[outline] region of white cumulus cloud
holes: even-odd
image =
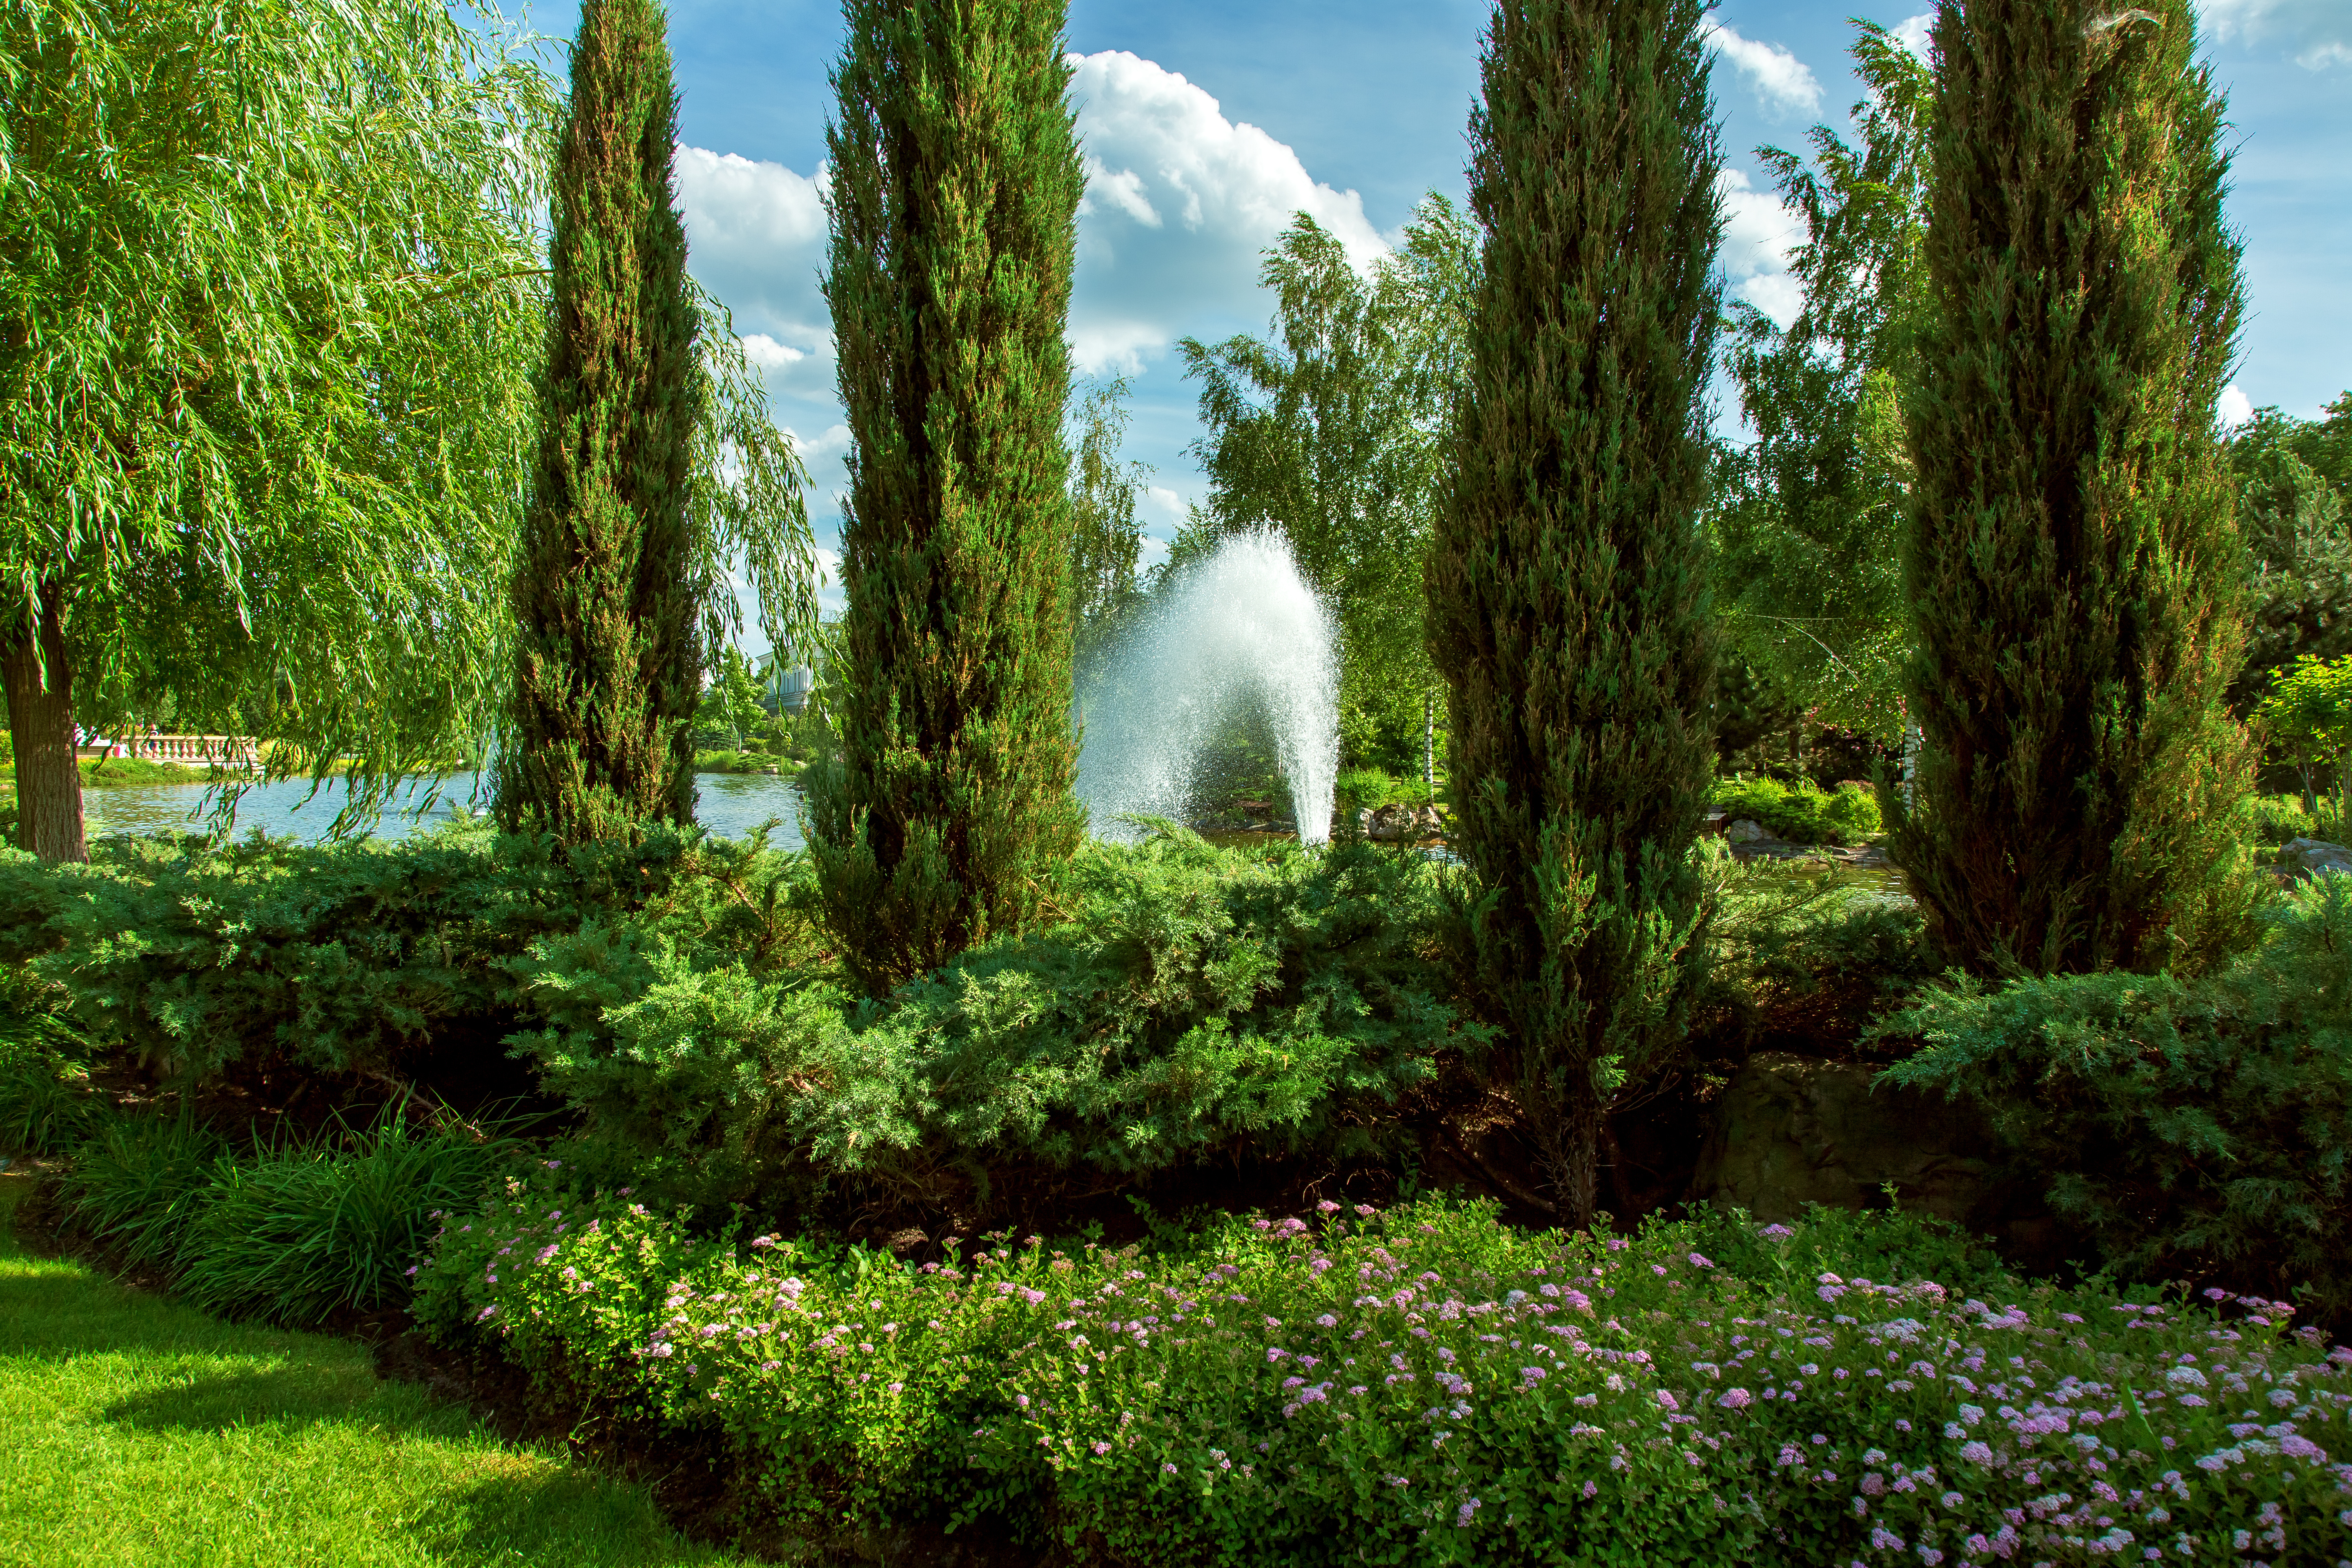
[[[1801,287],[1789,269],[1791,252],[1803,240],[1801,219],[1769,192],[1757,190],[1744,171],[1727,169],[1717,178],[1725,207],[1726,227],[1720,259],[1732,297],[1750,302],[1784,328],[1793,320],[1802,305]]]
[[[1245,327],[1262,331],[1268,306],[1257,286],[1262,253],[1302,210],[1331,231],[1360,267],[1387,249],[1354,191],[1338,191],[1311,178],[1292,149],[1256,126],[1226,120],[1216,99],[1185,77],[1124,50],[1071,58],[1077,129],[1087,153],[1087,194],[1080,214],[1079,254],[1069,330],[1074,363],[1080,372],[1137,374],[1182,335],[1217,337]]]
[[[1890,30],[1895,38],[1916,56],[1924,60],[1930,57],[1931,37],[1936,16],[1934,13],[1928,12],[1911,16],[1895,25]]]
[[[1708,22],[1702,30],[1707,43],[1730,62],[1771,112],[1781,115],[1819,112],[1823,89],[1808,67],[1784,47],[1748,39],[1727,25]]]
[[[2233,383],[2224,388],[2218,400],[2218,413],[2220,423],[2226,428],[2234,428],[2247,420],[2252,416],[2252,408],[2250,397]]]

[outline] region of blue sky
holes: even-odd
[[[1082,371],[1129,374],[1134,388],[1130,454],[1155,469],[1143,517],[1150,535],[1163,542],[1204,487],[1185,446],[1199,435],[1194,394],[1171,352],[1176,338],[1265,330],[1270,301],[1255,285],[1259,251],[1299,208],[1311,211],[1367,260],[1400,228],[1425,191],[1463,196],[1464,127],[1475,94],[1485,0],[1072,0],[1069,36],[1091,180],[1081,230],[1070,339]],[[769,380],[777,418],[802,440],[815,482],[810,507],[823,546],[834,545],[845,432],[834,392],[830,336],[816,284],[825,241],[819,192],[831,94],[824,79],[842,34],[837,0],[672,0],[672,41],[683,99],[679,183],[697,276],[730,306]],[[2273,404],[2306,416],[2352,384],[2352,318],[2342,279],[2352,247],[2352,0],[2200,0],[2207,53],[2230,98],[2237,157],[2231,217],[2246,239],[2251,311],[2231,408]],[[1722,263],[1731,289],[1780,314],[1793,303],[1781,264],[1793,233],[1751,153],[1761,143],[1798,146],[1817,120],[1844,130],[1859,87],[1850,70],[1851,15],[1921,30],[1932,0],[1850,0],[1843,5],[1722,0],[1716,96],[1726,123],[1727,233]],[[577,15],[571,5],[542,5],[527,15],[540,32],[567,37]]]

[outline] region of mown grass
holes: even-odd
[[[645,1493],[545,1451],[506,1444],[457,1409],[433,1406],[418,1386],[377,1380],[364,1348],[347,1341],[226,1324],[172,1300],[123,1287],[74,1263],[32,1258],[16,1242],[8,1224],[29,1179],[0,1173],[0,1566],[343,1568],[347,1565],[530,1564],[534,1568],[646,1568],[732,1563],[738,1559],[687,1542],[667,1527]]]

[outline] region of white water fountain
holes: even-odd
[[[1182,818],[1192,808],[1201,756],[1224,726],[1252,703],[1269,727],[1303,844],[1328,840],[1338,762],[1338,665],[1336,628],[1330,614],[1298,572],[1286,542],[1270,530],[1235,535],[1162,592],[1142,623],[1126,635],[1086,681],[1080,705],[1084,733],[1076,788],[1098,837],[1130,839],[1138,830],[1120,818],[1133,814]]]

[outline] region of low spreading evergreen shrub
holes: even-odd
[[[1923,918],[1909,900],[1868,882],[1842,876],[1793,877],[1766,862],[1727,866],[1718,859],[1707,955],[1693,1009],[1691,1049],[1702,1061],[1740,1060],[1755,1049],[1776,1048],[1833,1056],[1853,1052],[1878,1018],[1942,972],[1937,956],[1927,942]]]
[[[1842,784],[1833,792],[1825,792],[1807,780],[1790,786],[1771,778],[1745,778],[1717,779],[1708,792],[1709,804],[1723,809],[1728,820],[1753,819],[1775,837],[1790,843],[1843,846],[1859,844],[1881,832],[1882,824],[1874,794],[1853,784]]]
[[[88,1045],[58,1015],[65,999],[59,988],[41,983],[21,964],[0,964],[0,1152],[58,1155],[69,1150],[98,1129],[104,1103],[89,1086]]]
[[[1941,1090],[1979,1105],[2021,1169],[2044,1173],[2053,1207],[2093,1236],[2108,1267],[2146,1279],[2195,1275],[2295,1296],[2308,1310],[2341,1320],[2352,1304],[2352,878],[2322,876],[2273,902],[2262,944],[2221,972],[2193,981],[2122,973],[2021,978],[1998,986],[1959,978],[1930,988],[1879,1026],[1884,1037],[1921,1042],[1919,1050],[1885,1071],[1885,1081]]]
[[[919,1203],[985,1202],[991,1170],[1013,1163],[1132,1177],[1244,1140],[1255,1151],[1312,1147],[1338,1155],[1371,1152],[1402,1096],[1433,1078],[1444,1052],[1478,1047],[1485,1034],[1457,1018],[1427,940],[1435,879],[1427,864],[1355,843],[1312,854],[1289,846],[1229,851],[1166,824],[1138,846],[1088,844],[1065,870],[1066,921],[1038,932],[987,942],[877,1002],[856,1002],[803,971],[667,940],[625,921],[593,921],[574,934],[547,938],[509,966],[525,1000],[551,1026],[518,1037],[549,1087],[585,1114],[588,1158],[651,1189],[719,1203],[766,1179],[848,1178]]]
[[[1628,1237],[1518,1232],[1482,1211],[1425,1201],[1385,1214],[1325,1203],[1318,1221],[1228,1219],[1173,1248],[1057,1247],[1008,1234],[950,1241],[943,1260],[919,1266],[771,1237],[698,1239],[626,1196],[583,1197],[546,1171],[483,1212],[449,1215],[419,1274],[417,1318],[445,1345],[495,1350],[556,1394],[720,1442],[774,1516],[808,1534],[927,1519],[994,1524],[1045,1561],[1141,1564],[1741,1563],[2086,1562],[2126,1554],[2201,1560],[2259,1545],[2266,1562],[2333,1562],[2352,1505],[2351,1434],[2352,1353],[2288,1327],[2294,1309],[2254,1298],[2179,1302],[2011,1281],[1968,1245],[1903,1215],[1816,1215],[1796,1228],[1706,1212]]]

